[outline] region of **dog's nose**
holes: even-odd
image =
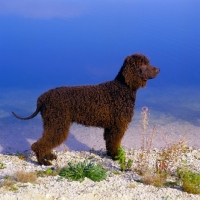
[[[156,73],[159,73],[160,71],[160,69],[158,68],[156,68]]]

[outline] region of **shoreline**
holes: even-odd
[[[195,148],[200,149],[200,127],[191,124],[187,122],[181,121],[169,121],[164,124],[162,123],[163,119],[150,119],[150,121],[146,132],[147,136],[151,135],[153,127],[156,127],[155,131],[155,135],[152,146],[154,148],[164,148],[166,145],[166,141],[171,142],[176,141],[184,137],[186,138],[187,145]],[[7,128],[7,126],[2,126],[3,129],[0,130],[1,138],[0,149],[0,153],[15,152],[22,152],[26,151],[30,152],[30,147],[32,143],[36,141],[41,137],[42,133],[42,124],[39,116],[37,118],[31,121],[26,122],[22,121],[17,121]],[[105,148],[105,142],[103,138],[103,129],[99,128],[82,126],[82,125],[75,124],[71,126],[69,135],[67,141],[63,142],[56,150],[63,150],[88,151],[92,149],[96,150],[100,150]],[[135,119],[129,126],[122,140],[121,146],[128,150],[132,148],[137,149],[141,148],[142,135],[141,134],[141,122],[139,122],[139,119]]]

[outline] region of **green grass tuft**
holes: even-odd
[[[133,160],[129,159],[130,160],[126,161],[126,153],[122,146],[121,145],[118,149],[119,154],[116,156],[115,155],[115,159],[119,161],[120,165],[121,171],[129,170],[132,166],[133,162]]]
[[[83,162],[79,162],[78,164],[75,164],[71,162],[68,163],[69,167],[62,168],[59,174],[62,178],[66,178],[70,180],[71,181],[78,181],[82,182],[85,178],[86,177],[96,182],[106,179],[107,175],[107,170],[103,169],[101,165],[100,164],[94,165],[94,163],[88,163],[87,159]]]
[[[180,180],[182,183],[182,187],[185,192],[196,194],[200,194],[200,174],[190,171],[187,169],[178,169],[177,171],[178,177],[179,175]]]

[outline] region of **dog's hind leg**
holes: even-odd
[[[64,141],[66,140],[68,135],[70,124],[70,123],[63,122],[62,124],[61,120],[58,124],[58,121],[53,127],[53,124],[51,124],[51,127],[47,126],[47,128],[44,124],[44,130],[42,138],[41,138],[36,142],[32,144],[31,148],[35,153],[38,161],[40,165],[51,165],[51,162],[48,160],[51,160],[56,159],[56,155],[52,154],[51,151],[54,148],[58,146]]]

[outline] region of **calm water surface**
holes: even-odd
[[[134,120],[139,123],[140,111],[143,106],[149,107],[153,122],[163,125],[169,122],[182,122],[199,130],[200,124],[200,39],[200,1],[192,0],[161,1],[157,0],[108,0],[104,1],[80,0],[61,1],[52,0],[30,1],[22,0],[14,1],[0,0],[0,130],[2,139],[0,151],[4,151],[8,146],[9,142],[17,137],[29,138],[29,143],[41,136],[42,129],[39,117],[30,121],[23,122],[15,119],[11,114],[12,109],[25,117],[34,111],[37,97],[50,88],[65,85],[76,85],[95,84],[110,80],[114,78],[122,65],[124,58],[133,53],[142,53],[149,57],[152,64],[160,68],[161,72],[157,78],[148,82],[148,86],[138,92]]]

